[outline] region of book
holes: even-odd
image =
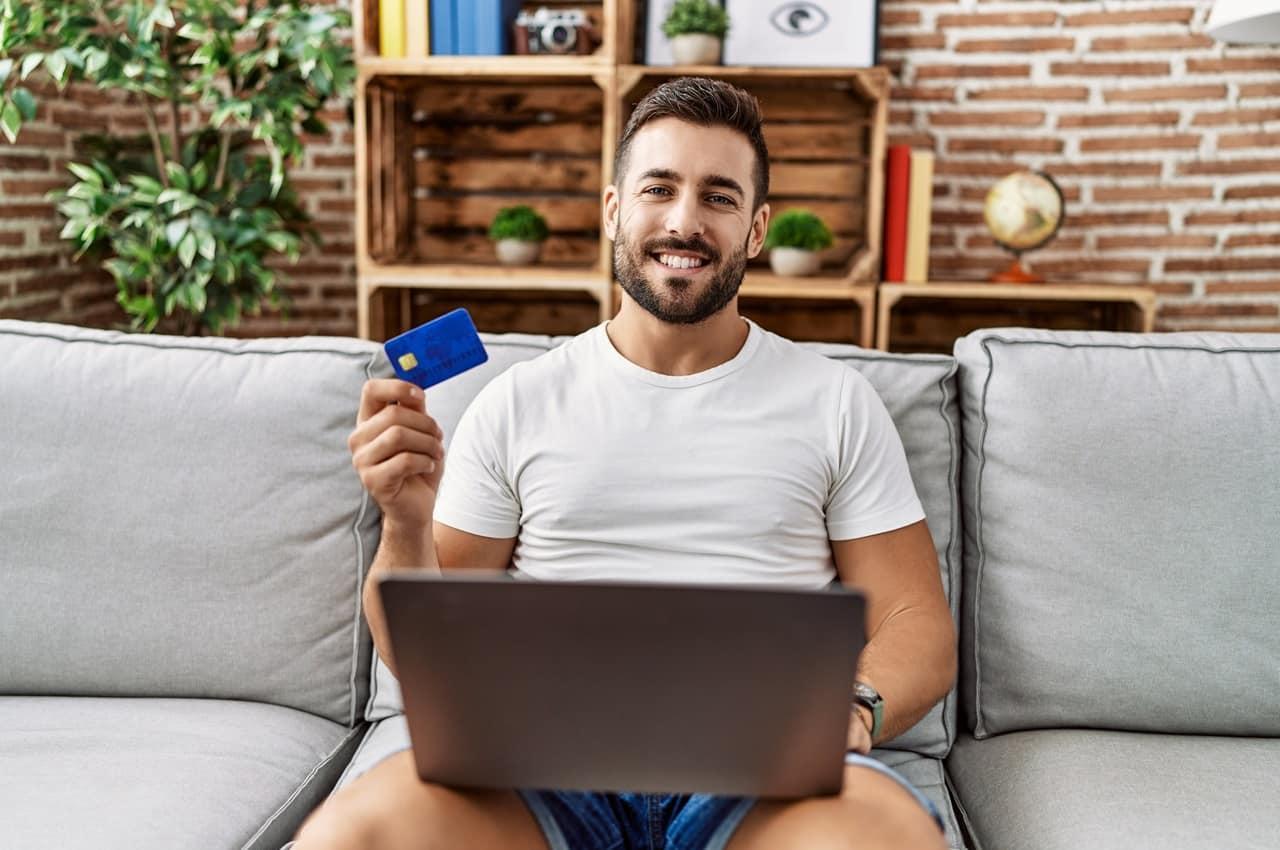
[[[925,283],[928,279],[928,264],[930,245],[932,190],[935,154],[931,151],[914,149],[910,154],[909,173],[909,194],[903,281],[910,283]]]
[[[379,56],[393,58],[399,58],[405,55],[404,13],[405,14],[404,0],[379,0]]]
[[[429,0],[430,6],[430,52],[435,55],[457,55],[457,36],[455,20],[455,0]]]
[[[478,47],[477,38],[477,23],[476,0],[452,0],[456,43],[454,52],[458,55],[476,55]]]
[[[429,0],[404,0],[405,6],[405,54],[411,58],[422,58],[429,55],[430,35],[429,12]]]
[[[883,281],[899,282],[904,281],[909,195],[909,177],[911,161],[911,150],[907,144],[889,145],[886,160],[884,221],[883,236]]]
[[[522,0],[472,0],[475,20],[476,54],[489,56],[504,55],[511,52],[511,37],[512,27],[521,7]]]

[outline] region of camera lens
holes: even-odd
[[[573,49],[577,38],[576,28],[557,23],[546,26],[542,34],[544,44],[550,52],[565,53]]]

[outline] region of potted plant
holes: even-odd
[[[541,251],[542,245],[550,233],[545,219],[532,208],[525,204],[501,208],[489,227],[489,237],[495,241],[495,252],[499,261],[507,265],[527,265],[536,262]]]
[[[770,262],[773,272],[781,276],[805,276],[815,274],[820,267],[821,259],[818,252],[830,247],[834,241],[831,231],[818,216],[808,210],[792,209],[779,214],[770,224],[764,245],[770,252]]]
[[[304,239],[319,245],[319,237],[291,188],[285,168],[302,154],[301,134],[327,131],[318,114],[331,98],[350,96],[356,72],[346,37],[351,15],[343,9],[292,3],[245,4],[236,0],[206,0],[200,3],[139,3],[134,0],[30,0],[0,4],[0,130],[12,143],[36,113],[36,98],[24,82],[39,71],[61,89],[76,81],[125,94],[124,105],[137,107],[146,131],[133,136],[84,136],[76,146],[83,159],[67,166],[76,179],[68,189],[49,193],[66,221],[61,236],[77,244],[76,260],[89,252],[116,279],[117,299],[136,330],[198,334],[238,323],[244,312],[259,313],[262,304],[288,305],[270,261],[280,253],[297,261]]]
[[[673,57],[677,65],[711,65],[720,64],[722,41],[729,28],[729,19],[726,9],[711,0],[675,0],[662,26],[664,34],[670,39]]]

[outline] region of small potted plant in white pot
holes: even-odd
[[[507,265],[530,265],[538,260],[543,243],[549,235],[549,229],[544,218],[526,204],[500,208],[489,228],[489,235],[495,244],[495,253],[501,263]]]
[[[670,39],[673,58],[678,65],[720,65],[722,41],[729,28],[729,18],[726,10],[711,0],[675,0],[662,26],[664,34]]]
[[[815,213],[801,209],[792,209],[779,214],[770,224],[764,245],[770,252],[770,264],[774,273],[781,276],[806,276],[816,274],[821,264],[820,251],[830,247],[834,241],[831,231]]]

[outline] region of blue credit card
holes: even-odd
[[[486,362],[488,357],[471,317],[465,309],[459,308],[389,340],[383,346],[397,376],[425,389]]]

